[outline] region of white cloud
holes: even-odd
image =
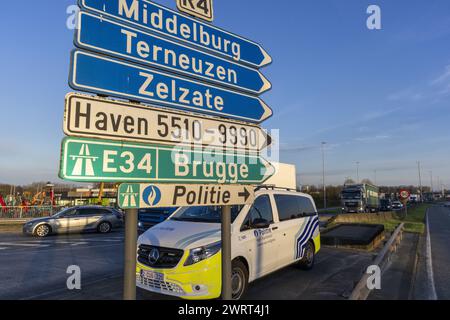
[[[443,84],[441,83],[445,83],[448,85],[450,81],[450,65],[449,65],[445,67],[445,71],[443,73],[433,80],[432,80],[430,84],[433,86]]]
[[[383,140],[385,140],[391,138],[389,135],[374,135],[376,136],[371,136],[355,138],[354,140],[359,142],[363,142],[367,143],[372,142],[377,142]]]

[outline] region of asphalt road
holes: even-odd
[[[123,232],[114,232],[107,235],[91,234],[52,236],[43,240],[19,234],[10,234],[6,233],[0,234],[0,299],[38,299],[42,296],[66,288],[67,274],[67,268],[72,265],[78,265],[81,269],[82,283],[88,283],[92,281],[99,281],[122,273],[123,267]]]
[[[123,247],[123,232],[117,232],[106,235],[91,234],[77,235],[53,236],[42,240],[20,235],[0,234],[0,299],[122,299]],[[246,299],[345,299],[373,257],[372,254],[332,248],[323,248],[317,258],[315,269],[308,271],[303,271],[293,267],[288,267],[251,284]],[[77,265],[81,267],[82,285],[81,290],[69,291],[66,286],[67,276],[66,271],[69,265]],[[164,299],[168,297],[150,293],[143,290],[138,290],[138,299]]]
[[[431,245],[432,265],[434,282],[438,299],[450,299],[450,209],[440,206],[434,206],[428,210],[428,217]]]

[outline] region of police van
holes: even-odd
[[[311,196],[299,192],[268,187],[258,187],[253,205],[237,206],[232,207],[232,299],[240,299],[245,293],[249,283],[289,265],[296,264],[302,269],[311,269],[314,264],[315,256],[320,249],[319,220],[315,204]],[[137,257],[137,286],[148,291],[189,299],[213,299],[221,296],[221,207],[183,207],[174,212],[166,221],[150,229],[139,237]]]

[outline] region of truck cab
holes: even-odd
[[[341,198],[342,208],[343,212],[348,213],[356,213],[375,212],[379,211],[379,191],[378,187],[368,184],[360,184],[356,185],[345,185],[341,193]]]

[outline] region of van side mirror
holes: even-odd
[[[270,222],[264,219],[258,218],[259,219],[255,219],[252,224],[252,228],[257,229],[266,229],[270,227]]]

